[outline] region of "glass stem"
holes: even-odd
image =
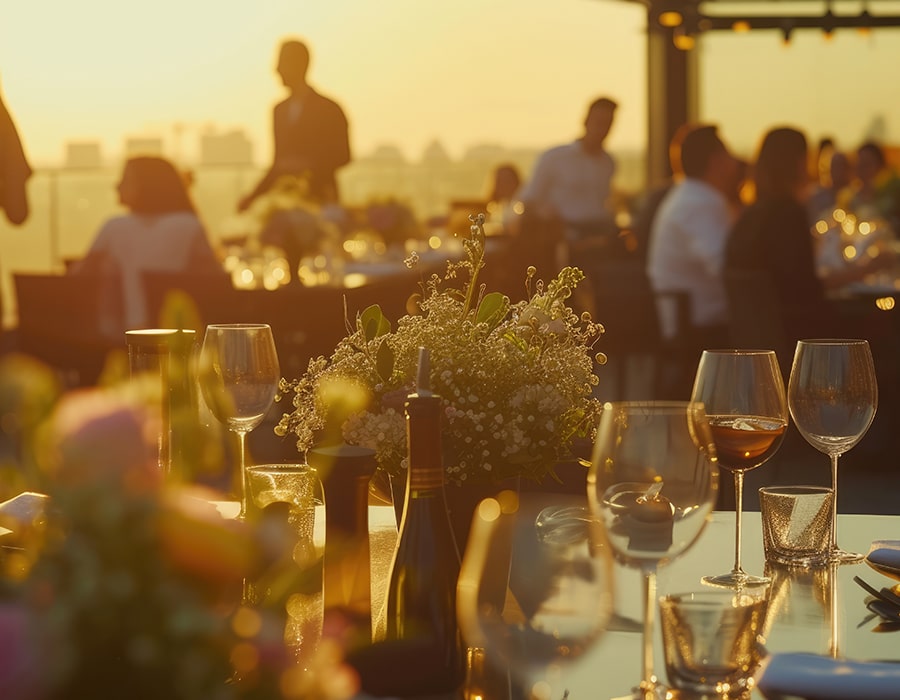
[[[245,446],[246,435],[246,431],[236,431],[238,436],[238,443],[239,447],[238,452],[238,463],[240,483],[240,511],[238,517],[240,519],[246,519],[248,508],[248,493],[246,467],[246,444]]]
[[[830,547],[833,552],[838,550],[837,539],[836,535],[837,529],[837,503],[838,481],[838,466],[839,454],[831,454],[830,457],[832,477],[832,487],[833,491],[831,519],[832,523],[831,532],[831,540]]]
[[[742,525],[742,502],[744,474],[743,470],[735,470],[734,475],[735,501],[735,556],[733,569],[733,573],[738,574],[743,574],[741,559]]]
[[[654,664],[653,653],[654,638],[653,640],[656,589],[656,566],[645,569],[643,585],[644,589],[644,620],[642,640],[643,651],[642,656],[641,683],[642,697],[651,698],[655,695],[656,678],[653,669]]]
[[[839,614],[837,594],[837,574],[838,564],[831,562],[828,566],[827,572],[828,580],[827,592],[829,599],[830,631],[829,650],[829,654],[832,658],[839,659],[839,628],[838,626]]]

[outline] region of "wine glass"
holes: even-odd
[[[617,560],[642,572],[644,585],[642,679],[633,696],[640,698],[656,697],[662,687],[653,672],[653,623],[657,568],[672,561],[692,546],[702,532],[715,506],[718,484],[715,447],[702,404],[694,402],[623,402],[605,405],[601,414],[592,460],[587,479],[588,495],[592,511],[602,521],[612,551]]]
[[[735,556],[733,568],[729,573],[703,578],[704,583],[734,588],[763,585],[770,581],[767,577],[747,574],[741,567],[741,535],[743,482],[745,473],[765,463],[780,447],[787,427],[788,411],[783,380],[775,352],[760,350],[706,350],[701,355],[692,393],[692,400],[703,403],[716,447],[719,468],[733,472],[735,493]]]
[[[200,352],[199,379],[205,402],[212,414],[238,436],[241,495],[240,518],[245,518],[247,513],[246,434],[260,424],[273,403],[280,377],[279,365],[271,328],[265,324],[208,324]]]
[[[495,498],[484,499],[476,510],[458,581],[457,608],[460,629],[467,646],[494,667],[481,678],[468,678],[466,696],[505,697],[509,695],[507,672],[524,691],[524,697],[564,698],[564,690],[558,687],[558,664],[579,658],[602,635],[612,610],[612,560],[598,521],[591,516],[585,497],[504,491]]]
[[[796,426],[808,443],[830,457],[834,497],[832,507],[831,561],[843,562],[860,561],[864,555],[842,550],[837,545],[838,460],[864,436],[873,421],[877,406],[877,383],[869,343],[864,340],[821,339],[817,340],[802,340],[797,343],[789,381],[788,396],[790,412]]]

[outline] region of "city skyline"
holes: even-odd
[[[307,2],[232,0],[226,8],[216,0],[161,0],[140,15],[119,0],[85,0],[75,4],[35,0],[7,13],[0,28],[0,87],[35,166],[62,162],[67,141],[99,142],[106,158],[117,157],[124,139],[146,135],[171,139],[170,156],[196,162],[193,141],[210,125],[223,132],[242,130],[253,144],[253,163],[265,167],[271,156],[271,107],[286,94],[274,70],[278,43],[290,35],[306,40],[312,51],[310,84],[341,103],[349,117],[351,145],[357,157],[391,144],[412,160],[437,140],[454,159],[479,143],[538,150],[578,138],[586,106],[598,94],[611,95],[620,105],[608,144],[610,152],[644,149],[648,124],[646,12],[638,3],[613,0],[463,0],[439,6],[412,0],[311,0]],[[839,29],[828,41],[818,32],[795,31],[788,46],[779,31],[709,32],[698,38],[696,48],[699,118],[719,124],[724,138],[742,157],[750,157],[764,130],[777,123],[803,127],[812,141],[828,134],[844,148],[856,147],[883,115],[879,135],[894,143],[900,135],[900,94],[885,87],[894,84],[893,67],[900,62],[897,29],[867,33]],[[128,29],[140,20],[140,34]]]

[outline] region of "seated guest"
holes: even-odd
[[[834,150],[830,152],[827,172],[811,194],[808,205],[809,213],[813,222],[820,218],[830,216],[832,211],[837,207],[846,207],[849,199],[849,188],[853,180],[853,168],[849,158],[846,153]]]
[[[149,271],[190,273],[199,275],[224,273],[190,198],[184,181],[171,163],[159,157],[133,157],[126,162],[118,188],[120,203],[129,210],[128,214],[113,217],[103,224],[84,259],[72,268],[71,274],[101,274],[120,278],[125,314],[125,328],[140,328],[156,322],[147,318],[141,274]]]
[[[505,234],[514,235],[518,233],[519,219],[522,214],[524,207],[520,200],[521,178],[518,168],[511,164],[503,164],[496,167],[486,205],[488,222],[495,228]]]
[[[808,186],[807,167],[807,143],[804,134],[794,128],[782,127],[773,129],[765,135],[753,169],[755,200],[740,216],[729,237],[725,255],[725,272],[732,270],[758,270],[767,272],[780,306],[785,337],[791,344],[797,339],[847,334],[848,329],[837,327],[836,313],[826,299],[826,289],[839,288],[891,263],[890,256],[885,255],[829,273],[821,278],[817,275],[813,239],[810,231],[806,198]]]
[[[732,202],[741,174],[738,162],[731,154],[713,125],[686,125],[677,132],[670,146],[670,160],[676,183],[664,197],[652,222],[647,259],[647,273],[654,292],[685,292],[689,301],[690,327],[687,332],[685,351],[692,357],[706,348],[727,346],[728,332],[727,319],[728,305],[721,274],[727,237],[735,216],[735,208]],[[662,337],[672,340],[678,330],[674,320],[661,313],[660,321]]]
[[[888,165],[883,149],[875,142],[866,142],[857,151],[856,173],[858,180],[858,185],[850,203],[851,210],[861,218],[880,218],[885,220],[891,227],[895,234],[900,234],[900,178]]]

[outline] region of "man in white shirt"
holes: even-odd
[[[660,330],[665,340],[672,341],[681,330],[688,365],[703,348],[728,345],[728,305],[722,274],[726,241],[737,212],[735,202],[740,177],[738,161],[731,155],[713,125],[686,125],[677,132],[670,146],[670,160],[676,183],[662,201],[652,223],[648,250],[647,271],[654,292],[683,292],[688,297],[690,328],[679,330],[670,305],[660,305]]]
[[[615,161],[605,149],[604,144],[612,125],[617,104],[612,100],[602,96],[590,103],[584,123],[584,134],[575,141],[549,149],[540,156],[520,198],[524,205],[523,233],[553,244],[567,242],[571,244],[587,239],[607,237],[615,238],[615,217],[609,206],[612,179],[615,173]],[[565,262],[565,244],[562,251],[557,251],[557,263]]]

